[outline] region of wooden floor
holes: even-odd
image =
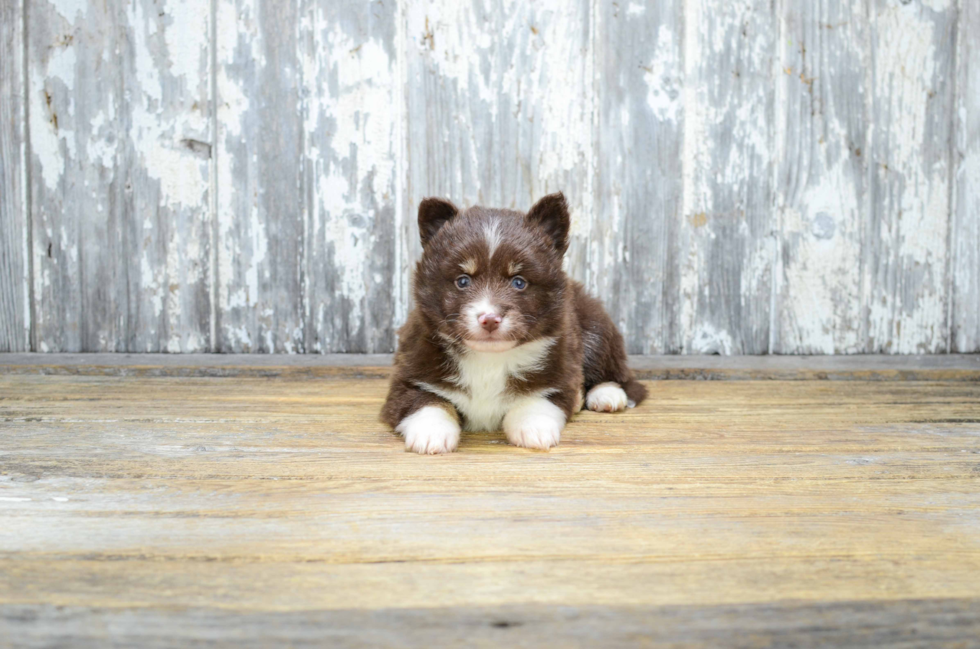
[[[459,453],[435,458],[404,453],[402,442],[376,420],[386,388],[385,368],[269,376],[122,376],[125,372],[34,371],[24,365],[0,375],[0,646],[591,646],[841,646],[980,647],[980,373],[943,381],[650,381],[650,400],[623,415],[581,413],[567,428],[558,448],[544,454],[508,446],[501,434],[464,434]]]

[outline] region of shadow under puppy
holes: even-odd
[[[647,393],[628,368],[623,339],[601,304],[562,271],[562,260],[568,245],[570,218],[563,194],[544,196],[526,215],[518,211],[473,207],[461,212],[449,201],[429,198],[420,203],[418,219],[423,251],[414,276],[415,308],[400,331],[394,374],[381,418],[404,437],[407,449],[428,454],[452,452],[457,448],[461,430],[504,430],[508,440],[518,446],[545,450],[558,444],[567,420],[584,405],[591,410],[613,412],[641,403]]]

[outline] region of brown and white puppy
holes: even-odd
[[[570,220],[565,198],[559,193],[544,197],[526,214],[510,210],[473,207],[461,212],[451,202],[428,198],[420,204],[418,218],[423,250],[414,275],[415,308],[400,331],[395,370],[381,418],[404,437],[407,449],[428,454],[452,452],[457,448],[461,430],[503,430],[511,444],[544,450],[558,444],[565,424],[585,404],[590,410],[613,412],[641,403],[647,392],[629,371],[622,337],[598,301],[587,295],[582,285],[568,278],[561,268],[567,246]]]

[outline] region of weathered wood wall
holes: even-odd
[[[413,209],[424,195],[443,195],[461,203],[525,208],[546,192],[564,190],[573,208],[574,228],[568,270],[604,300],[635,353],[924,353],[980,351],[980,7],[976,0],[539,0],[105,0],[0,0],[0,350],[226,352],[387,352],[410,305],[409,277],[419,250]]]

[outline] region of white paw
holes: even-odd
[[[560,436],[565,424],[565,416],[563,411],[547,399],[536,397],[521,403],[507,413],[503,421],[503,428],[508,440],[515,445],[527,448],[546,450],[559,444]]]
[[[396,432],[400,433],[405,439],[406,449],[422,454],[434,454],[449,453],[455,451],[458,445],[460,434],[460,424],[444,408],[437,406],[425,406],[402,420],[396,428]]]
[[[620,385],[614,382],[607,382],[595,386],[589,391],[586,397],[586,405],[589,410],[600,412],[616,412],[625,409],[628,405],[628,399],[626,394]]]

